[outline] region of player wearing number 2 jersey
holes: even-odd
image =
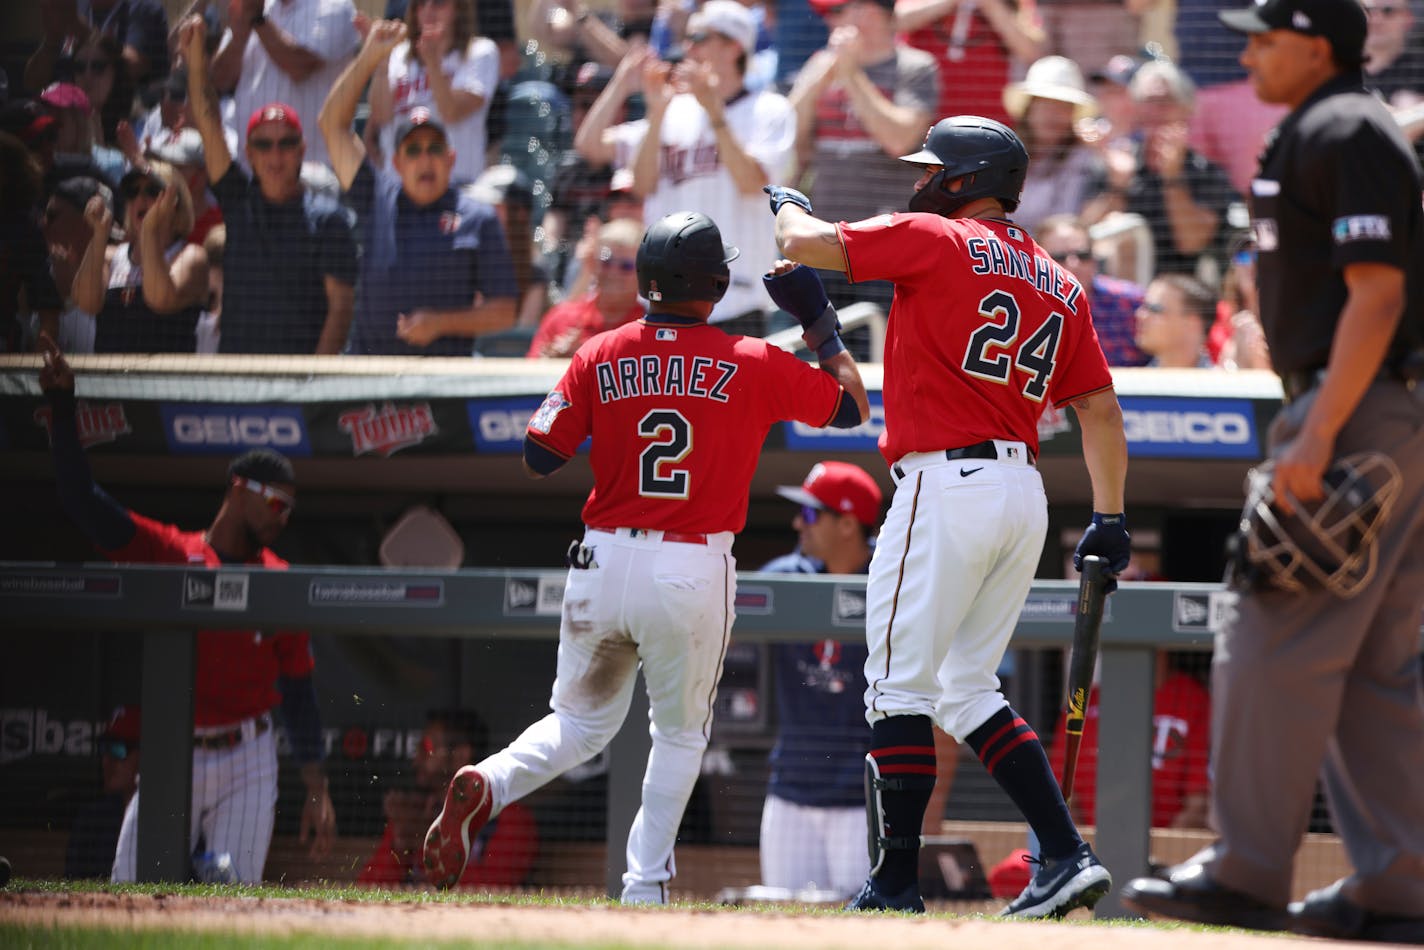
[[[992,120],[964,115],[942,120],[930,131],[923,150],[903,160],[925,167],[905,213],[838,225],[812,217],[804,195],[770,187],[778,244],[787,258],[846,273],[853,281],[887,279],[896,284],[885,343],[885,431],[880,445],[897,487],[871,565],[867,593],[867,718],[873,729],[866,770],[872,874],[850,909],[923,911],[917,876],[919,832],[936,771],[932,723],[970,746],[1029,821],[1041,844],[1037,874],[1005,914],[1026,917],[1060,916],[1078,906],[1090,907],[1108,891],[1112,879],[1075,827],[1036,734],[1006,702],[995,674],[1035,575],[1047,529],[1047,499],[1036,467],[1037,421],[1046,403],[1073,405],[1081,425],[1096,514],[1075,556],[1102,554],[1114,573],[1126,568],[1130,548],[1122,509],[1127,447],[1109,369],[1093,330],[1086,294],[1076,280],[1005,215],[1016,209],[1029,157],[1012,131]]]
[[[714,696],[733,619],[736,574],[731,542],[745,522],[750,484],[764,437],[776,420],[849,428],[868,418],[868,404],[856,365],[841,344],[814,271],[780,261],[765,282],[772,297],[805,311],[806,334],[824,373],[759,339],[728,335],[705,322],[730,281],[727,264],[739,252],[723,244],[717,225],[701,213],[668,214],[647,231],[636,258],[640,293],[652,303],[648,317],[596,336],[580,347],[560,381],[529,421],[525,444],[525,469],[539,478],[564,465],[589,435],[595,486],[583,510],[586,533],[570,547],[551,714],[533,725],[504,750],[456,773],[425,843],[424,858],[430,881],[447,887],[460,877],[474,832],[501,809],[594,755],[608,743],[627,716],[637,669],[642,665],[651,706],[652,749],[643,783],[642,804],[629,835],[622,899],[625,903],[663,903],[674,871],[672,846],[708,740]]]

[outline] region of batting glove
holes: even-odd
[[[791,203],[801,208],[809,214],[813,213],[811,203],[808,197],[798,190],[782,186],[764,186],[762,190],[770,196],[769,202],[772,214],[776,215],[784,204]]]
[[[1107,561],[1109,570],[1114,577],[1109,579],[1105,587],[1107,593],[1113,592],[1117,587],[1115,576],[1126,570],[1130,560],[1131,549],[1125,514],[1121,513],[1108,515],[1094,512],[1090,523],[1075,550],[1073,561],[1075,569],[1081,571],[1083,558],[1088,555],[1098,555]]]

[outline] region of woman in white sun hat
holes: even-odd
[[[1032,63],[1023,81],[1008,84],[1003,91],[1003,103],[1016,131],[1033,159],[1014,221],[1033,231],[1046,216],[1062,213],[1078,214],[1090,195],[1087,190],[1101,164],[1097,152],[1080,139],[1075,129],[1078,123],[1097,115],[1098,101],[1087,91],[1079,66],[1068,58],[1051,54]]]

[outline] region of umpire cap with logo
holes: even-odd
[[[971,201],[986,197],[997,198],[1007,211],[1016,211],[1026,178],[1029,156],[1023,144],[1010,128],[992,119],[965,115],[942,119],[931,128],[921,151],[901,157],[901,161],[921,165],[942,165],[943,169],[910,198],[909,211],[949,215]],[[946,187],[952,180],[966,176],[967,180],[958,192],[951,193]]]
[[[1258,0],[1253,5],[1244,9],[1220,11],[1217,15],[1223,24],[1234,31],[1247,34],[1262,33],[1274,30],[1288,30],[1310,36],[1319,36],[1328,39],[1338,65],[1352,67],[1361,66],[1365,60],[1364,46],[1368,27],[1366,11],[1357,0]]]
[[[707,216],[699,212],[683,211],[666,215],[650,227],[643,237],[636,259],[639,293],[652,303],[665,303],[699,301],[716,303],[725,295],[730,283],[728,263],[737,258],[740,252],[736,247],[724,243],[717,225]]]

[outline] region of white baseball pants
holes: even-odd
[[[627,716],[638,666],[641,662],[649,695],[652,747],[642,786],[642,804],[630,833],[622,899],[626,903],[663,903],[666,899],[664,884],[674,876],[673,849],[679,824],[697,777],[710,732],[715,693],[734,616],[735,574],[731,532],[708,535],[705,544],[664,542],[660,531],[586,531],[584,543],[594,554],[590,568],[569,570],[564,596],[556,674],[550,705],[554,712],[532,725],[510,745],[476,765],[492,786],[493,814],[598,753],[612,739]]]
[[[215,750],[193,749],[192,798],[190,817],[190,847],[195,846],[201,837],[208,852],[229,854],[239,883],[260,883],[274,828],[278,770],[275,730],[269,725],[265,732],[256,734],[256,720],[250,718],[235,726],[196,730],[196,734],[226,732],[239,727],[245,738],[230,749]],[[123,816],[111,878],[114,883],[136,881],[138,816],[141,788],[130,800]]]
[[[896,489],[871,562],[867,591],[867,720],[872,723],[891,715],[927,715],[959,742],[1006,704],[996,673],[1033,581],[1047,533],[1047,502],[1040,476],[1022,442],[1000,442],[999,446],[1017,448],[1014,461],[1001,449],[998,459],[946,459],[944,452],[912,453],[899,461]]]
[[[817,807],[798,804],[769,794],[765,800],[760,829],[760,859],[763,885],[793,890],[812,889],[834,891],[849,897],[860,889],[870,870],[867,846],[867,820],[865,807]]]

